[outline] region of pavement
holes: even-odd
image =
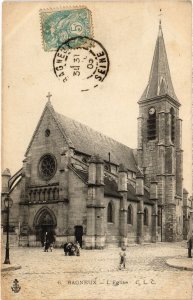
[[[178,269],[192,271],[192,259],[190,258],[174,258],[166,260],[167,265],[171,267],[178,268]]]
[[[22,300],[26,299],[33,300],[43,300],[83,299],[96,300],[100,299],[149,300],[192,300],[192,272],[189,271],[192,267],[192,260],[187,258],[187,251],[185,243],[156,243],[158,244],[133,245],[127,248],[126,253],[127,257],[126,264],[126,269],[119,270],[119,256],[120,248],[111,248],[103,250],[81,250],[81,257],[71,256],[64,256],[63,249],[54,249],[53,252],[43,252],[41,248],[10,248],[10,258],[12,265],[21,266],[21,268],[16,270],[6,270],[2,272],[2,300],[11,299],[15,299]],[[17,278],[20,288],[18,293],[14,293],[12,289],[15,279]]]
[[[21,265],[13,264],[2,264],[1,267],[1,272],[12,271],[16,270],[21,269]]]

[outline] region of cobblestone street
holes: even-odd
[[[81,257],[71,256],[64,256],[63,249],[53,249],[53,252],[46,253],[40,248],[10,248],[10,259],[12,264],[19,264],[23,267],[18,270],[1,273],[4,287],[2,293],[2,300],[13,299],[21,300],[28,299],[38,300],[41,299],[49,299],[53,300],[60,299],[129,299],[135,300],[144,299],[164,300],[165,299],[175,300],[182,299],[191,300],[191,278],[192,274],[190,271],[180,270],[170,267],[166,263],[167,259],[187,257],[187,250],[184,243],[157,243],[159,244],[138,245],[134,245],[127,248],[127,261],[125,270],[118,270],[120,248],[110,248],[103,251],[97,250],[81,250]],[[14,279],[18,279],[21,289],[19,293],[14,293],[11,289]],[[4,259],[4,251],[1,258]]]

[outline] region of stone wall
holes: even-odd
[[[83,232],[85,235],[86,231],[86,226],[87,218],[86,211],[87,191],[87,187],[84,183],[77,175],[72,172],[74,171],[69,170],[69,176],[68,197],[68,201],[69,199],[68,208],[68,234],[70,235],[74,235],[74,226],[83,226]]]
[[[38,129],[35,133],[31,146],[29,150],[28,157],[30,165],[30,185],[32,186],[50,184],[57,182],[59,182],[60,175],[61,159],[61,153],[64,147],[67,147],[67,144],[64,139],[56,123],[52,117],[48,109],[47,109]],[[55,156],[57,163],[57,169],[54,177],[49,180],[49,182],[44,180],[39,175],[39,170],[38,170],[40,158],[47,153],[53,154]],[[46,129],[50,129],[50,135],[46,137],[45,133]]]
[[[104,215],[105,223],[104,221],[105,230],[106,242],[107,244],[112,243],[119,244],[120,238],[120,199],[115,198],[111,197],[105,197],[104,200],[104,207],[105,205],[104,211]],[[107,209],[108,205],[111,201],[113,209],[113,221],[112,223],[108,223],[107,220]]]

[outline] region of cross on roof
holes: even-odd
[[[160,9],[160,12],[158,16],[159,16],[159,22],[161,26],[161,18],[163,14],[162,13],[162,9]]]
[[[52,96],[49,91],[47,96],[45,96],[49,99],[47,100],[50,101],[50,99]]]

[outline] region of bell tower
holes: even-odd
[[[182,239],[183,218],[182,184],[183,180],[182,167],[183,152],[181,148],[181,125],[182,121],[179,117],[179,110],[180,104],[173,87],[165,46],[162,30],[161,22],[160,20],[158,35],[155,47],[153,59],[148,83],[143,94],[138,102],[139,106],[138,129],[138,165],[143,170],[145,178],[145,185],[149,186],[151,179],[156,177],[158,184],[158,204],[162,210],[162,230],[162,241],[174,241]]]

